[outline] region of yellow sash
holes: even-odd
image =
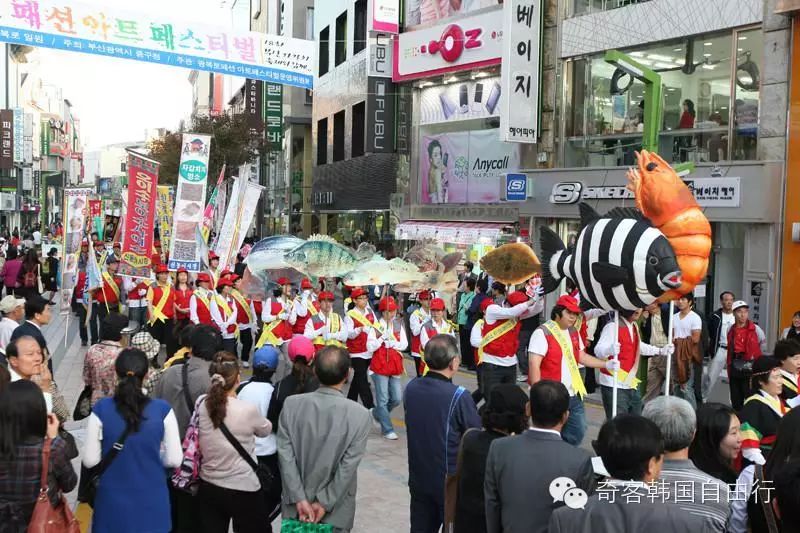
[[[225,298],[218,294],[215,295],[215,300],[218,306],[222,308],[226,315],[226,319],[230,317],[233,311],[231,307],[228,303]],[[239,334],[238,325],[236,325],[235,335],[238,339]]]
[[[503,335],[513,330],[517,323],[517,319],[509,319],[501,325],[491,330],[486,336],[482,338],[481,342],[478,348],[478,357],[479,361],[482,361],[484,353],[484,349],[487,345],[501,337]]]
[[[247,315],[248,319],[248,323],[253,323],[253,317],[251,311],[250,304],[246,300],[239,292],[238,290],[232,290],[231,295],[236,302],[244,309]]]
[[[168,285],[162,287],[162,296],[157,305],[153,305],[154,291],[151,286],[148,290],[147,299],[149,300],[153,308],[153,315],[149,321],[149,325],[153,325],[157,319],[165,323],[168,317],[162,312],[170,294],[171,289]]]
[[[420,348],[419,350],[422,367],[422,375],[426,375],[428,371],[428,367],[424,359],[424,349],[420,343]],[[436,331],[440,334],[450,334],[453,330],[451,321],[444,320],[445,330],[440,332]],[[423,330],[425,326],[423,323]],[[433,324],[432,320],[429,321]],[[422,332],[421,330],[420,336]],[[435,323],[434,328],[435,330]]]
[[[570,355],[573,351],[573,345],[569,336],[553,321],[548,321],[543,326],[555,339],[562,351],[562,358],[566,359],[568,369],[572,383],[574,389],[581,399],[587,394],[584,384],[581,377],[575,357]]]
[[[282,339],[278,338],[273,332],[283,321],[277,319],[272,322],[264,325],[263,330],[256,344],[256,348],[260,348],[267,342],[272,345],[277,347],[282,344]]]
[[[341,320],[338,314],[332,312],[329,318],[328,329],[329,327],[329,333],[339,333],[341,330]],[[322,334],[313,339],[312,343],[318,346],[327,345],[331,345],[341,347],[345,347],[345,344],[335,339],[324,340]],[[311,320],[313,321],[313,316]]]
[[[745,400],[744,405],[752,401],[758,401],[764,404],[774,411],[778,416],[782,417],[787,411],[784,404],[779,400],[781,399],[775,400],[766,397],[760,393],[756,393],[751,396]]]
[[[200,288],[194,290],[193,294],[199,301],[205,305],[207,311],[210,313],[210,300],[206,291]]]
[[[347,312],[350,317],[362,327],[372,327],[377,331],[382,334],[384,333],[383,327],[377,322],[372,323],[360,312],[355,308]]]
[[[212,288],[216,289],[219,278],[217,273],[214,269],[209,269],[209,273],[212,280]]]
[[[477,358],[476,365],[480,365],[482,363],[483,351],[481,346],[480,345],[476,351],[477,353]],[[473,327],[476,326],[481,330],[482,330],[484,323],[485,325],[484,319],[480,319],[475,322],[475,323]],[[482,340],[481,343],[483,342]]]
[[[797,385],[790,378],[783,374],[781,374],[782,378],[783,386],[785,387],[796,394],[798,391]]]
[[[118,302],[119,300],[120,291],[117,284],[111,275],[106,271],[102,272],[103,279],[109,286],[116,296]]]

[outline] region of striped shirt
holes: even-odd
[[[725,532],[730,515],[729,487],[722,481],[708,475],[699,469],[689,460],[665,459],[658,482],[658,488],[666,493],[658,500],[676,505],[688,513],[703,518],[708,517],[713,521],[716,531]]]

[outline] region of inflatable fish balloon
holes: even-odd
[[[541,264],[533,250],[526,243],[507,243],[493,250],[481,258],[480,267],[496,280],[509,285],[514,285],[525,282],[535,274],[541,272]]]
[[[284,259],[284,255],[288,252],[302,245],[304,241],[296,237],[288,235],[278,235],[265,238],[259,241],[252,247],[244,260],[244,262],[254,274],[267,270],[273,270],[289,268],[289,266]]]
[[[461,252],[446,253],[441,247],[428,243],[420,243],[411,248],[402,258],[406,261],[412,263],[418,267],[420,271],[424,272],[435,271],[448,272],[454,269],[460,261],[463,255]]]
[[[672,169],[669,164],[656,154],[644,150],[637,154],[637,168],[629,171],[627,176],[629,181],[628,187],[634,194],[637,207],[667,238],[675,252],[682,274],[682,285],[666,292],[658,300],[662,302],[673,300],[693,290],[706,276],[712,245],[711,226],[689,188]]]
[[[345,285],[356,287],[371,285],[398,284],[425,280],[425,274],[419,271],[415,265],[398,258],[387,260],[379,256],[375,256],[371,259],[359,264],[357,268],[346,275],[342,280]]]
[[[357,267],[360,262],[369,259],[374,251],[368,249],[357,252],[336,242],[333,238],[323,235],[313,235],[304,243],[284,255],[284,259],[289,266],[310,276],[325,278],[343,277]]]
[[[654,227],[638,210],[631,208],[616,208],[603,217],[585,203],[579,204],[582,228],[574,248],[567,250],[558,235],[545,225],[541,231],[542,265],[542,283],[545,294],[554,291],[565,277],[571,279],[580,290],[582,309],[598,308],[609,310],[632,310],[645,307],[654,302],[665,293],[681,286],[682,278],[675,252],[663,233]]]

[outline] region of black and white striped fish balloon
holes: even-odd
[[[662,232],[655,228],[636,208],[616,208],[604,215],[600,215],[586,203],[579,203],[582,227],[574,248],[567,249],[557,234],[547,227],[542,227],[541,232],[542,285],[545,293],[555,290],[564,278],[570,278],[580,290],[582,309],[598,308],[609,310],[632,310],[645,307],[654,302],[666,291],[677,288],[681,285],[681,273],[674,250]]]

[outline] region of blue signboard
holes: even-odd
[[[527,197],[527,176],[524,174],[514,174],[510,173],[506,175],[506,201],[525,201]]]

